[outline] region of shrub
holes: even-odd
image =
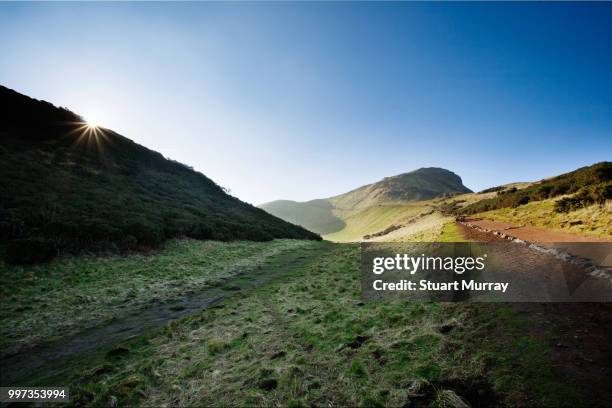
[[[480,194],[485,193],[498,192],[504,189],[504,186],[495,186],[497,187],[493,187],[485,189],[479,192]]]
[[[517,196],[519,197],[515,200],[515,204],[512,206],[514,207],[527,204],[530,200],[530,199],[529,195],[523,195],[521,196]]]
[[[515,187],[511,187],[511,188],[504,190],[498,192],[498,195],[501,195],[514,193],[519,190]]]
[[[6,262],[10,264],[29,264],[48,261],[52,259],[57,253],[55,246],[50,242],[41,238],[23,238],[9,241],[6,251]]]
[[[463,215],[510,207],[514,208],[529,202],[542,200],[567,194],[578,193],[575,197],[560,200],[555,206],[555,211],[564,212],[596,203],[602,203],[612,196],[612,162],[603,162],[587,167],[581,168],[575,171],[541,181],[523,189],[519,190],[514,187],[503,191],[499,191],[496,197],[479,201],[460,209],[459,213]]]
[[[555,202],[554,211],[561,213],[565,213],[589,206],[596,203],[599,204],[603,204],[608,199],[612,199],[612,182],[604,185],[598,185],[582,188],[578,193],[571,197],[565,197]]]
[[[132,250],[136,249],[138,242],[137,238],[132,235],[127,235],[123,237],[122,237],[120,241],[120,246],[122,250]]]

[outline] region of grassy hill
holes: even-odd
[[[330,201],[325,199],[316,199],[305,202],[297,202],[289,200],[279,200],[264,204],[260,206],[267,212],[291,223],[304,226],[310,230],[315,231],[321,234],[326,234],[341,230],[345,227],[346,223],[340,218],[334,214],[334,207]]]
[[[572,233],[587,236],[612,239],[612,210],[604,205],[596,204],[566,212],[559,212],[554,209],[558,200],[547,199],[539,201],[534,201],[515,208],[509,207],[478,213],[476,217],[511,223],[517,225],[528,225],[556,231]]]
[[[427,205],[422,205],[420,201],[470,192],[462,183],[461,178],[448,170],[437,168],[422,168],[411,172],[386,178],[378,182],[363,186],[346,193],[326,199],[321,199],[304,202],[281,200],[263,204],[260,207],[272,214],[286,220],[303,226],[308,229],[324,235],[326,239],[337,241],[359,241],[366,235],[379,232],[390,226],[407,222],[414,217],[431,210]]]
[[[344,212],[346,226],[341,230],[330,234],[324,235],[326,239],[339,242],[350,242],[366,240],[371,235],[381,234],[384,232],[391,232],[396,228],[407,224],[421,215],[430,211],[429,207],[423,203],[419,202],[413,203],[380,205],[359,209],[349,212]]]
[[[386,179],[328,199],[298,203],[290,201],[277,201],[260,206],[273,214],[298,224],[307,226],[323,235],[325,239],[340,242],[371,241],[395,242],[400,241],[437,241],[443,239],[457,216],[466,215],[592,236],[612,238],[612,212],[606,201],[612,199],[612,162],[602,162],[564,174],[535,182],[517,182],[488,188],[478,193],[466,192],[459,177],[450,172],[440,169],[421,169],[414,172]],[[433,190],[430,186],[435,186],[442,190]]]
[[[391,177],[387,177],[378,182],[363,186],[349,192],[331,198],[330,202],[337,208],[341,210],[350,210],[382,204],[427,200],[438,197],[471,192],[468,188],[463,185],[461,178],[454,173],[445,169],[433,167],[429,168],[421,168],[414,171]]]
[[[566,195],[571,195],[562,198],[555,203],[555,212],[567,212],[595,204],[602,204],[607,200],[612,199],[612,162],[602,162],[532,184],[524,188],[511,187],[497,191],[495,195],[463,207],[459,213],[464,214],[472,214],[505,208],[514,208],[532,202],[555,198]]]
[[[15,261],[33,261],[50,257],[59,251],[130,249],[158,244],[171,237],[184,236],[200,239],[229,240],[242,239],[260,241],[278,238],[319,239],[318,235],[277,218],[224,192],[222,188],[204,175],[183,164],[168,159],[108,129],[85,127],[81,117],[66,109],[56,107],[47,102],[35,100],[4,87],[0,87],[0,102],[3,108],[0,112],[0,241],[7,250],[8,259]]]

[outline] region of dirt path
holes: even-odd
[[[549,230],[528,226],[515,226],[506,222],[478,219],[464,219],[459,222],[460,228],[466,237],[470,236],[469,240],[488,242],[492,240],[512,241],[532,244],[544,251],[553,250],[561,256],[570,256],[587,260],[598,267],[599,271],[594,273],[608,280],[612,285],[612,240],[608,240]]]
[[[246,290],[269,283],[288,274],[293,270],[306,264],[329,252],[334,244],[322,243],[313,249],[307,248],[285,254],[274,265],[241,274],[227,281],[224,286],[207,289],[175,300],[171,302],[155,304],[144,310],[135,311],[123,318],[80,333],[29,349],[10,356],[4,356],[0,362],[2,367],[1,386],[17,385],[22,386],[33,384],[38,379],[58,376],[73,359],[90,358],[95,354],[104,353],[123,341],[129,340],[150,330],[164,325],[168,322],[212,306],[220,300],[242,290]]]
[[[584,403],[584,407],[605,407],[612,406],[612,388],[608,386],[612,373],[612,350],[609,345],[612,338],[612,303],[507,303],[510,307],[529,322],[529,334],[541,339],[550,346],[551,366],[560,383],[570,387],[577,387],[586,397]],[[580,241],[574,234],[559,233],[531,227],[511,228],[510,224],[487,220],[477,221],[470,220],[481,228],[509,234],[525,241],[546,240],[543,242],[588,242],[591,238],[580,237]],[[459,228],[466,239],[483,242],[500,242],[508,240],[493,233],[475,229],[459,223]],[[516,245],[509,241],[507,245]]]
[[[543,243],[583,242],[612,242],[612,240],[557,231],[553,231],[526,225],[517,225],[505,222],[482,219],[467,219],[466,221],[481,228],[507,234],[528,242]]]

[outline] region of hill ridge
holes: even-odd
[[[291,200],[277,200],[258,205],[272,214],[321,234],[328,234],[339,231],[346,226],[346,218],[356,211],[379,205],[387,205],[425,200],[450,195],[471,192],[471,190],[464,186],[460,177],[453,172],[439,167],[423,167],[412,171],[386,177],[378,181],[355,188],[347,192],[331,197],[300,202]]]
[[[8,244],[35,239],[38,243],[26,242],[27,245],[41,245],[46,249],[37,252],[50,253],[88,249],[138,248],[158,244],[169,238],[184,236],[199,239],[232,240],[236,239],[267,240],[278,238],[321,239],[318,235],[283,220],[225,193],[222,188],[203,174],[106,128],[86,128],[82,118],[70,110],[28,97],[0,85],[0,102],[4,108],[0,113],[0,232],[0,250]]]

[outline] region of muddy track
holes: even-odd
[[[608,344],[612,338],[612,303],[508,303],[507,305],[530,322],[528,330],[530,335],[541,339],[550,346],[551,366],[560,383],[570,387],[578,387],[586,397],[583,407],[605,407],[612,406],[612,390],[609,386],[609,380],[612,375],[612,352]],[[483,242],[507,242],[511,245],[508,238],[490,232],[486,232],[481,228],[471,228],[462,223],[457,223],[465,239]],[[496,307],[491,304],[486,307]]]
[[[14,355],[2,357],[0,364],[2,371],[0,379],[1,386],[25,386],[31,384],[32,379],[50,378],[60,374],[70,361],[80,357],[89,358],[95,353],[102,352],[121,342],[134,338],[148,331],[162,326],[169,322],[197,312],[212,306],[223,299],[242,290],[248,290],[271,282],[289,274],[292,270],[302,267],[331,250],[333,244],[324,243],[312,249],[302,249],[286,254],[274,265],[244,272],[224,282],[223,287],[205,289],[165,303],[154,304],[145,309],[132,312],[124,317],[58,340],[21,351]]]
[[[469,218],[459,222],[472,228],[491,233],[505,239],[512,240],[520,240],[535,243],[561,243],[566,242],[570,243],[583,242],[611,242],[609,238],[590,236],[567,232],[553,230],[527,225],[518,225],[506,222],[475,218],[470,220]]]

